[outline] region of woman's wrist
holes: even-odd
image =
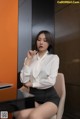
[[[29,66],[31,63],[32,58],[31,60],[31,58],[27,58],[26,62],[24,62],[26,63],[24,64]]]
[[[32,87],[32,82],[28,81],[30,82],[25,83],[24,86],[28,88],[31,87]]]

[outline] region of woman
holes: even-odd
[[[20,119],[49,119],[54,115],[57,113],[57,112],[59,101],[60,100],[53,86],[55,85],[57,73],[58,73],[59,63],[59,57],[57,55],[49,53],[52,48],[53,44],[53,40],[50,32],[46,31],[42,31],[37,35],[35,44],[36,48],[37,49],[33,51],[31,50],[28,51],[27,56],[25,59],[23,68],[22,69],[20,75],[20,79],[21,81],[25,86],[30,88],[30,93],[34,94],[35,96],[35,108],[27,109],[20,111],[17,118]]]

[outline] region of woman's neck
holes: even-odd
[[[41,57],[46,53],[46,51],[42,51],[41,53],[40,50],[38,53],[40,58]]]

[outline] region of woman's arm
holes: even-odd
[[[20,79],[21,83],[27,83],[29,81],[30,73],[30,69],[28,65],[24,65],[24,66],[21,71],[20,75]]]
[[[27,54],[27,58],[25,58],[24,65],[21,71],[20,76],[20,80],[22,83],[26,83],[29,82],[30,78],[30,67],[29,67],[33,58],[33,57],[36,53],[35,49],[34,51],[30,50],[29,50]]]

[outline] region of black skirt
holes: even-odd
[[[51,87],[47,89],[41,89],[33,88],[31,87],[30,89],[30,93],[34,95],[35,95],[35,101],[39,103],[40,104],[42,104],[46,102],[52,102],[55,103],[58,107],[60,99],[54,87]]]

